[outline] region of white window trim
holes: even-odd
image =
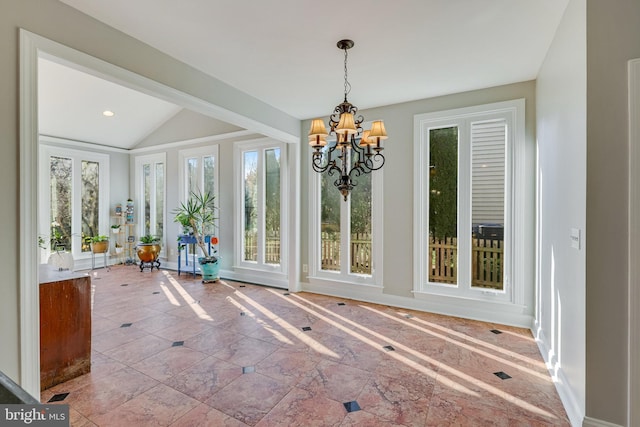
[[[138,225],[137,230],[138,236],[144,236],[144,192],[143,165],[148,164],[155,165],[161,162],[164,166],[164,178],[163,187],[164,199],[163,210],[164,226],[161,244],[162,249],[160,254],[161,258],[166,256],[167,230],[167,206],[166,193],[167,175],[166,152],[140,156],[135,156],[135,198],[137,205],[141,207],[138,211],[136,219]],[[151,206],[155,206],[156,193],[152,191],[151,196]],[[155,225],[155,218],[156,214],[155,209],[152,209],[151,216],[151,222]],[[155,177],[155,168],[152,168],[152,173]]]
[[[415,297],[421,299],[430,299],[434,294],[451,303],[461,299],[512,304],[523,306],[525,299],[524,277],[525,265],[525,250],[512,242],[521,242],[525,240],[524,217],[524,209],[526,193],[525,160],[525,99],[515,100],[418,115],[414,117],[414,279],[413,293]],[[504,291],[497,291],[473,288],[468,284],[461,283],[457,286],[432,284],[428,282],[428,269],[425,262],[428,244],[427,240],[428,230],[427,226],[428,200],[426,196],[429,172],[425,166],[429,155],[427,143],[429,129],[460,125],[461,141],[467,131],[465,125],[477,121],[489,120],[493,117],[503,117],[508,121],[506,154],[507,162],[505,189],[505,256]],[[458,209],[470,209],[470,201],[462,201],[460,197]],[[462,231],[459,223],[458,235],[463,232],[470,235],[470,224]],[[461,172],[463,179],[470,179],[470,170]]]
[[[321,201],[321,174],[312,171],[309,182],[309,274],[307,278],[312,285],[335,286],[356,285],[379,288],[383,288],[383,250],[384,246],[383,239],[383,199],[384,167],[376,171],[371,172],[372,200],[372,275],[367,275],[350,273],[346,271],[329,271],[321,269],[320,261],[321,231],[321,215],[320,211]],[[341,200],[341,209],[340,220],[341,230],[348,229],[350,221],[350,209],[343,209],[344,201]],[[349,262],[348,255],[349,240],[341,239],[341,266],[348,266]],[[370,128],[371,122],[362,123],[363,128]],[[330,143],[335,142],[335,138],[326,140]]]
[[[281,282],[287,278],[288,271],[289,215],[289,188],[288,157],[287,144],[270,138],[260,138],[251,140],[236,142],[234,146],[234,170],[235,192],[234,233],[235,237],[234,266],[234,271],[249,274],[253,272],[262,272],[268,274],[262,278],[270,278]],[[243,258],[244,247],[244,158],[243,153],[247,151],[255,151],[262,152],[271,148],[280,148],[280,175],[281,179],[280,200],[280,264],[266,264],[261,256],[262,241],[264,237],[264,220],[261,215],[258,219],[258,226],[260,231],[258,235],[258,262],[246,261]],[[258,192],[258,204],[264,207],[264,201],[262,195],[264,190]],[[258,173],[261,177],[262,165],[258,163]],[[260,182],[260,188],[264,189],[264,182]],[[256,281],[261,283],[261,279]]]
[[[38,219],[40,234],[50,235],[50,217],[49,178],[50,174],[49,163],[49,158],[53,156],[71,158],[73,163],[72,186],[73,190],[72,201],[72,244],[71,253],[75,260],[87,259],[91,257],[91,252],[81,252],[81,219],[76,212],[76,204],[81,196],[81,190],[80,175],[75,172],[79,167],[81,161],[86,160],[99,163],[99,171],[100,204],[98,218],[98,229],[100,234],[109,235],[109,216],[110,202],[109,175],[110,167],[108,155],[87,151],[49,145],[41,142],[40,146],[39,171],[39,210]],[[51,253],[49,249],[47,256]]]

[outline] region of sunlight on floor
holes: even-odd
[[[249,309],[238,302],[231,297],[226,297],[226,301],[228,301],[236,307],[247,316],[252,318],[266,330],[274,336],[278,341],[286,344],[293,345],[293,341],[284,336],[283,334],[271,327],[265,322],[261,319],[257,318],[253,312]]]
[[[351,336],[379,351],[385,352],[383,346],[378,342],[370,339],[346,327],[342,324],[306,307],[302,304],[286,298],[281,297],[286,301],[295,306],[306,311]],[[463,392],[469,395],[478,396],[475,392],[449,379],[440,377],[437,372],[413,361],[397,353],[388,353],[394,358],[432,378],[450,387]],[[308,304],[328,313],[337,318],[344,323],[350,324],[362,330],[366,333],[384,339],[381,341],[393,344],[393,341],[389,340],[385,337],[360,325],[306,300],[296,295],[293,295]],[[439,362],[431,359],[430,363],[435,366],[439,366]],[[282,296],[272,290],[268,290],[276,295]],[[412,352],[420,356],[422,355],[417,352]]]
[[[241,292],[236,289],[235,294],[264,315],[270,320],[298,339],[311,348],[319,353],[338,359],[339,355],[329,349],[320,343],[306,335],[301,333],[292,333],[298,330],[298,328],[292,325],[273,312],[269,310]]]
[[[411,320],[452,335],[485,347],[513,358],[519,359],[525,362],[543,367],[544,367],[544,363],[532,358],[524,356],[518,353],[499,347],[478,339],[431,322],[426,321],[422,319],[415,318]],[[399,312],[400,315],[404,315],[407,313]]]
[[[546,374],[538,372],[514,362],[487,352],[444,335],[419,326],[405,320],[396,318],[373,308],[365,306],[359,306],[362,308],[368,310],[381,316],[396,322],[413,328],[421,332],[446,341],[468,350],[499,362],[546,381],[551,382],[551,378]],[[444,328],[448,333],[456,336],[463,335],[460,339],[470,340],[471,337],[459,333],[451,329]],[[496,348],[496,352],[505,353],[504,349],[499,347],[493,346],[480,340],[475,339],[476,343],[479,341],[484,343],[485,346],[490,346]],[[411,320],[421,321],[420,319],[412,318]]]
[[[417,358],[421,359],[433,365],[439,366],[439,369],[443,370],[498,397],[509,400],[513,403],[528,411],[553,419],[558,417],[521,399],[511,395],[487,383],[438,361],[415,350],[401,343],[387,337],[350,320],[336,314],[298,295],[293,295],[290,295],[319,310],[323,311],[369,334],[374,336],[384,342],[391,344],[394,348],[403,350]],[[304,306],[284,297],[281,298],[301,308],[310,312],[324,320],[338,326],[344,331],[359,339],[366,344],[373,346],[379,349],[381,348],[380,344],[364,337],[338,324]],[[443,378],[441,374],[434,376],[435,372],[432,371],[432,377],[443,384],[449,386],[452,381],[456,386],[457,391],[465,387],[456,383],[450,379]],[[414,362],[408,366],[413,366],[418,365]],[[472,394],[476,394],[470,390],[466,393]]]
[[[161,289],[171,304],[177,306],[182,306],[179,302],[173,295],[169,289],[165,284],[161,283],[160,286]]]
[[[194,298],[189,295],[189,294],[171,274],[171,273],[167,271],[163,271],[163,273],[169,282],[183,299],[199,318],[204,320],[213,321],[213,320],[202,307],[198,304]]]

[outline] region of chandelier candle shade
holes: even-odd
[[[340,40],[337,44],[338,48],[344,50],[344,101],[335,108],[333,113],[329,118],[330,131],[328,132],[322,119],[313,119],[311,125],[309,133],[309,144],[314,150],[312,154],[312,166],[314,171],[320,173],[326,173],[330,176],[338,175],[334,183],[346,201],[350,192],[356,185],[354,178],[382,168],[385,161],[382,151],[381,141],[388,138],[383,121],[373,121],[370,130],[363,130],[361,126],[364,120],[363,115],[357,115],[358,108],[347,101],[347,96],[352,86],[348,83],[347,62],[348,50],[354,46],[353,40]],[[335,136],[335,141],[327,142],[327,136]]]

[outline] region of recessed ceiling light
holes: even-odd
[[[112,117],[116,114],[114,112],[109,110],[104,110],[102,114],[107,117]]]

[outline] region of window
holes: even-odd
[[[416,285],[414,291],[470,298],[515,302],[515,295],[522,291],[515,288],[514,272],[522,270],[522,264],[516,264],[514,241],[522,237],[513,229],[514,217],[522,204],[516,190],[523,192],[522,171],[516,171],[515,164],[524,154],[524,101],[521,100],[457,110],[416,116],[416,199],[415,218],[417,230],[415,244]]]
[[[137,222],[142,235],[151,235],[160,238],[163,243],[162,247],[164,248],[165,220],[166,216],[165,211],[165,153],[136,157],[136,199],[142,202],[138,214]]]
[[[63,249],[71,252],[76,260],[91,251],[84,238],[100,234],[107,234],[109,201],[108,200],[108,175],[109,165],[108,156],[84,151],[41,145],[39,183],[42,209],[39,210],[39,233],[48,245],[48,251]]]
[[[268,140],[263,141],[245,142],[236,144],[236,157],[239,161],[238,188],[240,189],[237,204],[240,225],[237,229],[237,241],[240,242],[236,255],[236,263],[238,267],[271,271],[285,272],[285,246],[286,238],[283,225],[286,211],[285,195],[287,194],[286,169],[286,152],[284,144]]]
[[[382,253],[381,198],[383,169],[354,178],[355,186],[345,201],[334,183],[338,176],[325,173],[320,174],[313,172],[310,178],[311,223],[310,274],[312,281],[318,279],[331,281],[375,285],[381,286],[382,275],[381,271],[382,263],[378,260]]]
[[[216,205],[218,205],[218,174],[217,169],[218,145],[212,145],[193,149],[181,150],[179,153],[181,173],[180,188],[180,196],[181,200],[186,201],[192,192],[207,192],[215,197],[216,201]]]

